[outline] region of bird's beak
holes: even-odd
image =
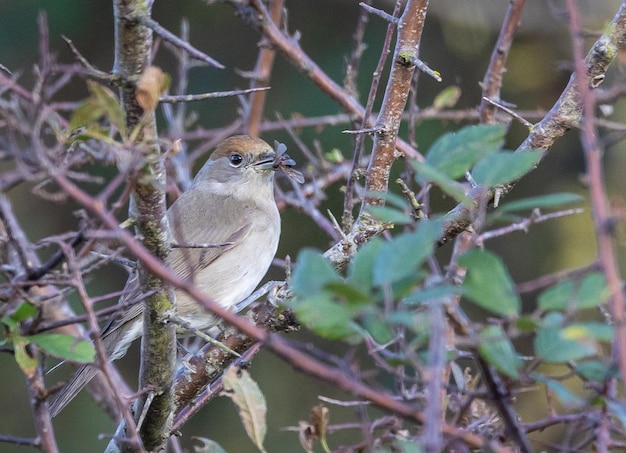
[[[253,165],[258,168],[265,170],[275,170],[278,168],[275,166],[276,154],[273,152],[267,152],[269,153],[264,153],[258,156],[257,162]]]
[[[275,153],[265,153],[260,155],[255,165],[257,167],[266,170],[272,169],[276,171],[277,170],[281,169],[281,167],[287,167],[291,168],[296,166],[296,162],[289,155],[285,153],[278,155]]]

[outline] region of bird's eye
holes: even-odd
[[[232,154],[231,154],[229,158],[231,165],[235,167],[239,167],[242,163],[243,162],[243,158],[240,154],[234,153]]]

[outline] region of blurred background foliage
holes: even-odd
[[[69,63],[75,60],[60,36],[67,36],[96,68],[109,71],[113,63],[113,35],[112,4],[106,1],[36,0],[1,0],[0,5],[0,62],[17,75],[22,86],[31,87],[38,54],[37,12],[44,11],[48,17],[50,46],[60,62]],[[427,108],[442,89],[455,85],[462,91],[456,108],[475,108],[479,103],[481,82],[508,2],[500,0],[439,0],[431,2],[419,57],[443,75],[441,84],[421,74],[417,101],[420,108]],[[571,68],[571,43],[561,0],[528,3],[508,61],[501,98],[522,110],[549,109],[568,80]],[[256,59],[259,36],[236,16],[231,6],[195,0],[155,1],[153,18],[169,30],[178,33],[182,17],[189,19],[191,43],[226,66],[223,70],[199,66],[191,71],[189,93],[197,93],[244,88],[249,84],[237,71],[252,71]],[[588,212],[530,227],[529,233],[518,233],[488,242],[488,247],[502,256],[516,282],[526,281],[545,273],[585,265],[595,258],[593,226]],[[341,398],[350,398],[327,385],[308,379],[268,353],[256,356],[251,371],[267,397],[269,430],[266,444],[273,451],[301,451],[296,434],[282,429],[308,418],[309,409],[318,403],[317,395]],[[352,36],[359,12],[358,0],[287,0],[289,31],[299,33],[301,46],[336,82],[344,80],[345,62],[352,50]],[[582,152],[575,132],[559,141],[539,168],[524,178],[506,200],[563,191],[576,192],[586,197]],[[274,121],[277,113],[284,117],[341,114],[341,110],[278,54],[270,85],[265,117]],[[83,394],[54,421],[61,452],[101,451],[115,425]],[[30,219],[23,223],[31,240],[72,229],[76,223],[73,204],[58,204],[32,196],[32,188],[25,184],[9,193],[19,219]],[[182,429],[186,439],[193,435],[215,439],[229,452],[256,452],[244,433],[234,407],[226,398],[218,398]],[[0,388],[0,406],[14,409],[0,413],[0,433],[28,437],[34,434],[23,378],[12,357],[2,353],[0,363],[3,384]],[[304,246],[326,249],[330,242],[304,214],[290,210],[283,213],[283,235],[278,257],[293,256]],[[387,24],[378,18],[370,17],[365,40],[368,46],[364,54],[357,86],[363,103],[379,55]],[[197,123],[208,129],[224,127],[236,119],[240,105],[235,97],[197,102],[188,107],[199,115]],[[316,139],[325,153],[338,148],[348,159],[352,152],[352,138],[340,132],[351,125],[299,130],[304,143],[312,147]],[[624,203],[626,154],[620,141],[606,149],[608,193],[619,202]],[[589,35],[600,33],[618,8],[618,0],[580,0],[581,15]],[[416,133],[418,147],[423,152],[444,131],[458,129],[462,124],[430,120],[420,124]],[[93,295],[122,287],[125,277],[119,269],[109,268],[89,284]],[[57,96],[67,101],[79,101],[87,96],[86,83],[79,79]],[[339,184],[330,190],[320,212],[330,209],[339,218],[343,199]],[[154,63],[176,78],[175,58],[161,46]],[[137,347],[120,365],[131,383],[136,382]],[[354,409],[331,407],[331,423],[355,420]],[[507,137],[507,149],[515,149],[527,132],[515,123]],[[294,158],[302,160],[288,135],[282,132],[264,134],[263,138],[285,142]],[[607,118],[622,120],[626,106],[621,100]],[[523,396],[517,402],[530,416],[534,401]],[[33,449],[2,444],[1,452],[27,452]],[[331,445],[351,442],[346,432],[330,439]],[[620,63],[608,72],[609,83],[624,70]],[[390,11],[393,3],[378,1],[373,5]],[[282,278],[281,271],[273,269],[267,278]],[[299,339],[307,340],[307,332],[300,332]]]

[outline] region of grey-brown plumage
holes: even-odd
[[[233,136],[220,143],[195,178],[189,190],[182,194],[168,210],[168,218],[173,241],[180,246],[173,248],[168,260],[169,266],[177,276],[186,279],[191,278],[203,293],[224,307],[232,308],[252,293],[267,271],[276,252],[280,234],[280,218],[273,194],[274,171],[284,166],[291,167],[296,163],[284,154],[279,160],[274,150],[263,140],[247,136]],[[106,351],[112,361],[122,357],[132,342],[141,335],[143,303],[137,303],[110,321],[101,334]],[[92,364],[80,368],[52,400],[50,406],[52,415],[58,414],[99,371]],[[182,291],[176,291],[178,314],[196,328],[205,330],[217,324],[217,320]],[[140,296],[137,279],[129,279],[125,301],[132,301]],[[185,247],[185,244],[226,244],[218,247]]]

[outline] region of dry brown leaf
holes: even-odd
[[[153,66],[149,66],[142,74],[137,84],[136,93],[136,100],[145,112],[151,112],[155,110],[160,98],[162,94],[166,92],[169,87],[169,76],[162,71],[159,67]]]

